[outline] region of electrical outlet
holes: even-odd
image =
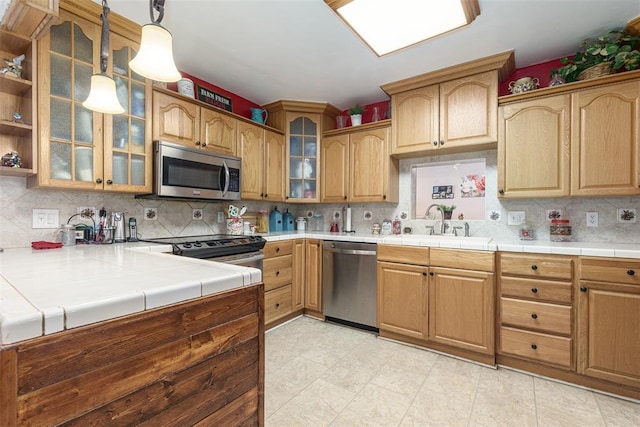
[[[598,227],[598,212],[587,212],[586,215],[586,223],[587,227]]]
[[[217,214],[217,222],[219,223],[223,223],[225,221],[224,212],[220,211],[218,211]]]
[[[520,225],[524,223],[525,221],[525,212],[523,211],[509,211],[508,214],[508,225]]]
[[[32,226],[33,229],[54,229],[60,227],[59,216],[59,209],[33,209]]]

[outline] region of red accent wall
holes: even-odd
[[[232,99],[233,109],[233,113],[234,113],[247,118],[251,118],[251,113],[250,108],[259,108],[259,105],[245,98],[228,91],[220,87],[207,82],[189,74],[181,71],[182,77],[191,79],[194,83],[194,89],[197,90],[195,87],[197,85],[204,87],[222,95],[226,96]],[[167,86],[168,89],[173,90],[177,92],[177,83],[169,83]]]
[[[523,77],[534,77],[538,79],[540,88],[548,87],[550,79],[549,75],[552,69],[561,67],[560,58],[549,61],[518,69],[516,69],[512,75],[503,82],[499,84],[499,96],[509,95],[509,83]]]
[[[390,108],[390,100],[386,100],[364,105],[365,109],[362,116],[362,124],[370,123],[373,115],[374,107],[378,107],[379,111],[379,119],[382,120],[388,118],[387,113]],[[343,111],[342,115],[349,116],[348,109]],[[351,121],[349,117],[347,124],[347,126],[351,126]]]

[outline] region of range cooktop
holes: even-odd
[[[178,255],[204,259],[205,258],[212,258],[245,253],[258,251],[262,249],[267,242],[262,236],[248,235],[200,235],[198,236],[185,236],[158,238],[140,239],[142,241],[163,244],[170,244],[173,248],[173,254]]]

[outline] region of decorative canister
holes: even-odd
[[[226,221],[227,234],[232,235],[243,235],[243,222],[242,218],[238,217],[233,217],[231,218],[227,218]]]
[[[402,233],[401,226],[401,220],[396,217],[393,222],[392,225],[393,234],[395,235],[399,235]]]
[[[386,219],[382,221],[381,234],[384,235],[391,235],[393,230],[393,228],[391,220]]]
[[[269,219],[268,214],[266,210],[263,210],[258,212],[257,219],[257,232],[260,233],[268,233],[269,231]]]
[[[519,232],[520,240],[535,240],[535,231],[534,227],[527,223],[525,223],[520,226]]]
[[[550,240],[556,242],[567,242],[571,241],[572,229],[570,224],[570,220],[566,219],[552,219],[550,226]]]
[[[372,225],[372,234],[377,235],[379,235],[381,231],[381,227],[380,224],[376,223]]]
[[[178,92],[181,94],[191,98],[195,98],[194,86],[194,82],[190,79],[186,78],[181,78],[177,83]]]

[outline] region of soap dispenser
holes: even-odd
[[[294,231],[294,216],[290,213],[288,209],[286,209],[284,214],[283,215],[283,231]]]
[[[283,219],[282,214],[275,205],[274,208],[271,212],[269,216],[269,232],[279,232],[283,231]]]

